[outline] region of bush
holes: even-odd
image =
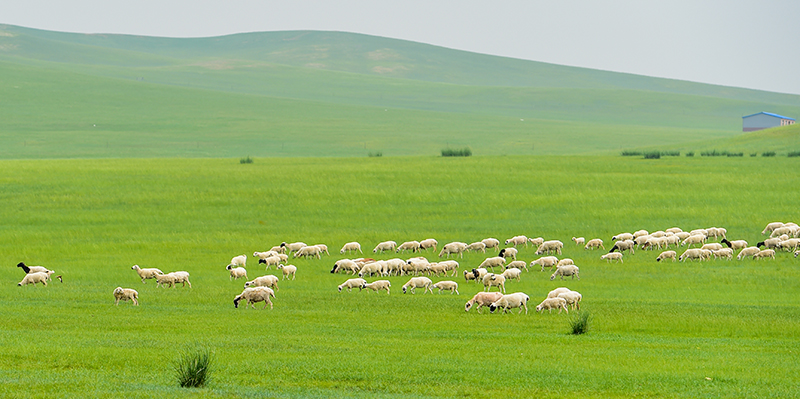
[[[209,349],[205,348],[191,350],[186,350],[176,362],[174,366],[178,381],[181,387],[202,387],[207,384],[209,377],[211,360],[213,356]]]
[[[694,155],[694,151],[689,151],[691,152],[687,152],[686,155],[688,157],[693,157]]]
[[[589,330],[589,325],[591,317],[589,312],[585,310],[580,310],[582,311],[573,312],[569,319],[570,333],[574,335],[586,334]]]
[[[623,156],[641,156],[643,152],[639,151],[625,150],[620,154]]]
[[[738,152],[740,153],[726,153],[726,156],[729,157],[741,157],[743,156],[743,152]]]
[[[368,157],[382,157],[382,152],[369,152],[368,155]]]
[[[253,159],[251,157],[247,156],[246,158],[241,158],[240,160],[240,164],[248,164],[253,163]]]
[[[647,159],[660,159],[661,155],[661,153],[657,151],[653,152],[650,152],[644,153],[644,158]]]
[[[751,153],[750,156],[752,157],[756,157],[757,155],[757,153]]]
[[[456,157],[454,156],[468,157],[472,155],[472,150],[468,147],[460,149],[453,149],[449,148],[440,150],[443,157]]]
[[[787,154],[788,157],[799,157],[800,155],[800,151],[792,151]]]
[[[776,156],[776,152],[774,151],[767,151],[769,152],[764,152],[762,153],[762,157],[772,157]]]
[[[711,150],[713,151],[709,151],[701,152],[701,156],[722,156],[727,154],[727,152],[718,152],[715,150]]]

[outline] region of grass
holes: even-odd
[[[779,253],[776,261],[716,261],[705,263],[655,263],[655,253],[640,250],[620,264],[608,265],[594,252],[571,246],[570,236],[608,237],[623,231],[725,226],[730,238],[758,240],[766,222],[800,220],[789,198],[797,198],[799,184],[790,158],[667,157],[654,164],[628,157],[385,157],[380,159],[361,157],[336,159],[272,159],[242,168],[232,159],[145,159],[0,161],[1,202],[0,258],[2,262],[0,315],[3,319],[0,388],[8,397],[24,391],[27,397],[92,396],[164,397],[182,395],[170,367],[187,343],[214,348],[214,379],[191,394],[197,397],[431,397],[452,396],[629,397],[633,391],[646,396],[692,397],[793,396],[797,392],[795,355],[800,299],[793,288],[800,275],[791,254]],[[520,234],[565,241],[564,254],[581,267],[581,280],[549,281],[549,274],[532,270],[506,289],[528,293],[534,306],[554,287],[565,286],[583,293],[582,305],[592,310],[591,331],[578,338],[563,333],[569,315],[464,313],[463,305],[479,288],[456,277],[461,295],[400,294],[405,277],[391,277],[392,295],[367,292],[339,293],[335,288],[348,276],[328,273],[337,256],[290,261],[299,268],[296,281],[281,281],[274,310],[233,309],[232,298],[242,291],[242,280],[230,281],[225,267],[232,256],[263,250],[286,240],[328,244],[333,255],[344,242],[360,241],[367,255],[378,241],[435,238],[441,243],[457,240],[471,242],[492,236],[502,240]],[[193,288],[166,289],[143,283],[129,267],[133,265],[191,272]],[[18,261],[49,266],[65,277],[47,287],[19,287]],[[515,366],[524,372],[486,380],[486,345],[501,344],[505,348],[494,361]],[[117,286],[137,288],[141,306],[113,305],[112,290]],[[555,360],[581,365],[579,373],[540,373]],[[478,264],[489,254],[471,253],[460,259],[460,271]],[[265,273],[250,256],[247,269],[250,279]],[[763,292],[783,292],[781,301],[763,301]],[[532,248],[520,247],[520,260],[535,260]],[[480,175],[504,178],[464,179]]]
[[[213,356],[211,352],[208,348],[198,348],[196,349],[186,349],[176,361],[174,366],[176,377],[180,386],[186,388],[203,388],[209,381]]]
[[[568,322],[570,329],[570,334],[575,335],[580,335],[585,334],[589,332],[589,325],[591,318],[590,313],[586,310],[580,310],[572,313]]]

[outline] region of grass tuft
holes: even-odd
[[[644,153],[644,159],[660,159],[661,157],[661,153],[657,151],[653,151],[655,152],[648,152]]]
[[[469,147],[465,147],[461,149],[452,149],[450,148],[442,149],[441,152],[442,157],[454,157],[458,156],[463,157],[468,157],[472,155],[472,151]]]
[[[585,310],[574,312],[573,313],[568,322],[570,327],[570,334],[577,335],[586,334],[589,330],[589,326],[591,318],[590,313]]]
[[[685,154],[688,157],[693,157],[695,153],[693,152],[695,151],[690,151]]]
[[[776,156],[776,152],[774,151],[767,151],[762,153],[762,157],[772,157]]]
[[[788,157],[800,157],[800,151],[792,151],[787,154]]]
[[[250,164],[254,162],[252,158],[249,156],[245,157],[247,158],[241,158],[240,160],[240,164]]]
[[[623,156],[638,156],[642,155],[642,152],[640,151],[629,150],[625,150],[621,152],[622,157]]]
[[[176,362],[174,366],[178,381],[181,387],[190,388],[203,387],[208,383],[210,371],[210,367],[213,357],[211,351],[207,348],[199,348],[195,349],[187,349]]]
[[[383,153],[379,151],[377,152],[370,152],[368,153],[368,157],[382,157]]]

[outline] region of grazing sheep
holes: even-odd
[[[797,250],[798,246],[800,246],[800,238],[793,238],[786,240],[782,241],[779,243],[779,247],[789,252]]]
[[[579,268],[575,265],[565,265],[557,267],[556,271],[552,274],[550,279],[551,281],[560,276],[562,280],[567,276],[571,276],[574,280],[576,276],[580,281],[579,272]]]
[[[246,261],[247,257],[243,254],[244,255],[239,255],[232,258],[230,263],[228,264],[231,266],[237,266],[246,267]]]
[[[400,275],[403,271],[403,267],[407,265],[407,263],[405,260],[398,258],[394,258],[386,261],[387,270],[388,274],[393,274]]]
[[[403,269],[404,274],[412,274],[417,275],[422,273],[426,271],[430,268],[431,264],[426,258],[422,257],[418,257],[409,259]]]
[[[646,236],[650,235],[648,231],[643,229],[641,230],[635,231],[633,234],[633,238],[635,241],[635,238],[642,236]]]
[[[257,258],[259,258],[259,264],[266,263],[266,259],[272,256],[278,256],[279,252],[272,250],[268,250],[270,251],[258,252],[254,252],[253,256]]]
[[[230,273],[229,280],[242,278],[247,279],[246,269],[242,267],[234,267],[231,265],[229,265],[225,268],[230,271],[228,272]]]
[[[521,261],[517,260],[518,261],[513,261],[506,265],[505,268],[508,269],[513,268],[517,268],[521,270],[523,269],[528,272],[528,265],[525,261]]]
[[[730,248],[734,250],[737,250],[745,248],[748,246],[748,242],[744,240],[740,240],[728,241],[727,239],[723,238],[721,241],[722,244],[726,245]]]
[[[416,288],[423,288],[423,293],[430,291],[432,294],[432,282],[429,278],[425,277],[413,277],[406,283],[402,287],[404,295],[410,287],[411,294],[414,294]]]
[[[438,241],[432,238],[429,238],[424,240],[420,241],[420,250],[426,250],[430,248],[433,248],[434,253],[438,244]]]
[[[440,266],[444,266],[444,270],[447,271],[452,271],[452,272],[451,276],[455,276],[457,271],[455,270],[459,268],[459,264],[457,261],[453,260],[446,260],[438,263]]]
[[[270,297],[275,297],[274,291],[267,287],[252,287],[243,289],[242,293],[235,297],[233,301],[236,309],[239,303],[242,299],[247,299],[247,305],[255,309],[254,303],[265,301],[264,310],[268,304],[272,310],[273,308],[273,304]]]
[[[485,248],[499,248],[499,244],[500,244],[499,240],[494,238],[486,238],[481,241],[485,246]]]
[[[605,260],[609,263],[614,260],[621,262],[619,263],[624,263],[623,260],[623,253],[621,252],[613,252],[602,255],[600,259]]]
[[[529,238],[528,240],[531,244],[532,245],[537,247],[543,244],[544,243],[544,239],[541,237],[538,237],[534,238]]]
[[[435,263],[430,263],[427,269],[427,271],[428,275],[432,275],[439,276],[439,274],[441,274],[445,276],[447,275],[447,270],[445,269],[445,265],[441,265],[440,263],[434,262]]]
[[[480,251],[484,253],[486,252],[486,244],[482,242],[478,241],[480,242],[475,242],[468,245],[466,249],[468,251],[472,251],[476,252]]]
[[[282,270],[283,274],[283,279],[288,279],[289,276],[293,277],[290,279],[295,280],[296,270],[297,272],[297,267],[293,265],[285,265],[281,264],[277,266],[277,270]]]
[[[516,280],[521,281],[521,270],[517,268],[507,268],[502,274],[503,277],[507,280],[514,279],[518,279]]]
[[[685,239],[681,242],[681,246],[687,246],[687,248],[694,244],[701,244],[705,242],[707,238],[705,235],[699,234],[693,234],[695,235],[691,235]]]
[[[397,247],[396,252],[404,252],[408,250],[412,250],[412,253],[416,252],[420,250],[420,243],[417,241],[409,241],[401,244]]]
[[[553,309],[559,309],[559,315],[563,309],[565,311],[568,313],[569,311],[567,307],[567,302],[564,298],[556,297],[553,298],[548,298],[544,300],[536,307],[536,311],[540,312],[544,310],[548,310],[551,314]]]
[[[505,281],[505,276],[491,273],[485,275],[482,279],[484,287],[485,287],[485,291],[490,291],[492,286],[497,286],[499,290],[505,293],[505,289],[504,285]]]
[[[676,251],[671,250],[669,251],[665,251],[660,254],[659,255],[656,259],[656,261],[660,261],[666,259],[672,259],[674,263],[676,260],[677,255]]]
[[[509,245],[510,244],[514,246],[525,244],[526,248],[528,245],[528,239],[527,237],[523,235],[518,235],[520,236],[515,236],[506,240],[505,241],[505,245]]]
[[[387,290],[387,296],[390,292],[391,282],[388,280],[376,280],[375,282],[369,283],[364,284],[362,288],[370,289],[376,292],[383,290]]]
[[[775,259],[775,251],[772,249],[764,249],[753,255],[754,260],[755,259],[770,258]]]
[[[679,233],[684,231],[681,228],[677,227],[673,227],[665,230],[666,233],[672,233],[674,234]]]
[[[560,260],[559,260],[556,266],[571,265],[575,264],[572,258],[564,258]]]
[[[542,254],[555,252],[560,255],[563,247],[563,243],[558,240],[548,240],[550,241],[545,241],[540,245],[535,253],[537,256]]]
[[[739,254],[737,256],[737,260],[741,260],[748,257],[752,257],[756,254],[760,252],[760,248],[754,246],[752,247],[747,247],[741,250]]]
[[[278,276],[272,275],[266,275],[255,278],[254,280],[245,283],[244,288],[255,287],[268,287],[276,291],[279,290],[278,284],[279,280]]]
[[[284,242],[280,245],[284,247],[290,252],[290,253],[295,252],[301,249],[302,248],[307,246],[308,245],[303,242],[296,242],[288,244]]]
[[[460,258],[463,258],[463,252],[467,249],[467,244],[462,242],[452,242],[445,245],[439,254],[440,258],[447,255],[448,259],[451,254],[459,254]]]
[[[164,286],[168,286],[171,288],[175,285],[176,281],[176,277],[173,274],[169,273],[167,274],[155,275],[154,278],[156,279],[157,283],[157,287]]]
[[[705,249],[713,251],[719,250],[723,248],[723,245],[719,243],[707,243],[702,246],[701,249]]]
[[[389,273],[385,271],[387,266],[385,261],[375,261],[366,264],[361,267],[358,274],[360,276],[358,277],[371,276],[374,274],[379,275],[386,275]]]
[[[463,272],[465,280],[465,281],[469,282],[469,280],[477,280],[477,277],[473,271],[474,269],[472,270],[464,270]]]
[[[351,272],[354,276],[360,268],[354,260],[348,259],[341,259],[334,263],[334,265],[331,271],[332,274],[343,270]]]
[[[286,248],[285,243],[280,244],[282,245],[277,246],[273,246],[269,251],[277,253],[281,253],[285,254]]]
[[[473,268],[472,270],[472,274],[473,274],[475,281],[480,280],[482,281],[484,277],[488,274],[488,270],[484,268]]]
[[[388,252],[394,251],[398,244],[394,241],[386,241],[380,243],[373,249],[373,253],[382,253],[385,251],[390,251]]]
[[[186,287],[187,283],[188,284],[190,289],[192,286],[190,280],[189,282],[189,277],[190,277],[189,273],[185,271],[178,271],[174,272],[168,273],[173,276],[174,276],[174,284],[177,285],[178,283],[182,283],[182,287]]]
[[[777,228],[771,232],[770,236],[771,238],[778,237],[785,234],[789,235],[793,234],[794,230],[792,227],[783,226],[778,228]]]
[[[756,248],[757,247],[765,246],[768,249],[775,249],[779,247],[781,241],[785,240],[779,237],[775,237],[777,238],[770,238],[756,244]]]
[[[118,305],[120,300],[124,301],[128,301],[128,300],[132,301],[134,306],[139,306],[138,299],[138,292],[135,290],[126,288],[118,287],[114,289],[113,294],[115,298],[115,305]]]
[[[315,244],[317,245],[313,245],[318,248],[320,254],[325,253],[326,255],[330,255],[328,248],[326,244]]]
[[[588,250],[591,249],[595,249],[600,248],[605,249],[603,244],[603,240],[598,238],[596,238],[588,241],[585,246],[584,249]]]
[[[554,256],[546,256],[535,260],[531,262],[530,266],[533,267],[536,265],[541,265],[541,271],[543,272],[546,267],[549,268],[555,266],[558,262],[558,258]]]
[[[37,272],[27,273],[24,277],[22,281],[17,284],[20,286],[31,284],[36,285],[36,283],[41,283],[45,286],[47,286],[47,281],[50,280],[50,277],[53,272],[48,270],[47,272]]]
[[[270,266],[274,265],[276,266],[282,262],[281,256],[275,255],[274,256],[270,256],[264,259],[259,259],[259,264],[263,263],[267,266],[265,266],[265,270],[268,270]]]
[[[722,258],[732,259],[733,255],[733,249],[729,248],[724,248],[719,250],[713,251],[712,252],[715,258],[715,259]]]
[[[498,256],[497,257],[493,257],[487,258],[479,265],[479,269],[480,268],[492,269],[492,272],[494,267],[501,267],[505,264],[506,260],[504,257]]]
[[[583,237],[572,237],[572,241],[574,241],[578,247],[585,244],[585,238]]]
[[[619,251],[620,253],[626,250],[628,250],[630,254],[634,253],[635,242],[632,240],[622,240],[616,242],[609,252],[610,253],[615,251]]]
[[[559,287],[549,292],[547,298],[554,298],[558,297],[559,294],[572,291],[569,288],[565,287]]]
[[[501,298],[489,305],[490,311],[492,313],[499,308],[503,308],[503,313],[507,313],[508,309],[515,308],[520,308],[518,314],[522,313],[523,307],[527,315],[528,311],[527,303],[531,298],[526,294],[521,292],[511,293],[513,294],[503,295]]]
[[[294,252],[294,258],[303,257],[316,257],[321,260],[321,248],[315,245],[313,246],[306,246],[301,248]]]
[[[504,295],[500,292],[483,292],[483,291],[476,294],[473,298],[466,302],[465,307],[465,311],[467,312],[476,304],[478,305],[476,309],[478,313],[481,313],[481,307],[488,306],[500,299]]]
[[[26,274],[38,272],[46,272],[50,271],[46,268],[42,266],[26,266],[24,262],[20,262],[16,266],[22,268],[23,270]]]
[[[622,233],[612,237],[612,241],[619,241],[632,240],[635,238],[633,234],[629,233]]]
[[[360,243],[356,242],[349,242],[345,244],[344,245],[340,251],[340,254],[345,254],[343,253],[348,252],[352,251],[353,252],[358,251],[359,253],[363,253]]]
[[[444,280],[445,281],[440,281],[432,285],[433,288],[437,288],[440,290],[437,292],[441,293],[442,290],[447,290],[451,291],[451,294],[456,293],[454,294],[461,295],[458,291],[458,283],[454,281]]]
[[[518,252],[516,248],[504,248],[499,252],[499,256],[505,258],[510,258],[516,260],[516,256]]]
[[[576,310],[580,310],[580,303],[582,299],[582,295],[576,291],[570,291],[568,292],[563,292],[558,294],[557,298],[565,299],[567,304],[571,309]]]
[[[681,254],[678,260],[683,261],[687,259],[693,260],[698,259],[701,261],[708,258],[706,251],[710,254],[710,250],[703,250],[699,248],[690,248],[686,250]]]
[[[338,286],[339,293],[344,289],[342,288],[347,288],[347,292],[351,292],[352,288],[359,288],[360,292],[367,283],[365,279],[361,278],[353,278],[347,280],[343,283]]]

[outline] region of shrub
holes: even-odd
[[[729,157],[741,157],[743,156],[743,152],[738,152],[740,153],[726,153],[726,156]]]
[[[762,157],[773,157],[777,154],[776,153],[775,151],[767,151],[769,152],[764,152],[762,153]]]
[[[663,151],[659,154],[661,154],[661,156],[673,156],[678,157],[680,156],[680,152],[678,151]]]
[[[750,156],[752,157],[756,157],[757,155],[757,153],[751,153]]]
[[[460,149],[454,149],[448,148],[440,150],[443,157],[456,157],[454,156],[468,157],[472,155],[472,150],[468,147]]]
[[[580,310],[582,311],[573,312],[569,319],[570,333],[574,335],[586,334],[589,330],[589,325],[591,317],[589,312],[585,310]]]
[[[251,157],[247,156],[246,158],[241,158],[240,160],[240,164],[248,164],[253,163],[253,159]]]
[[[644,153],[644,158],[647,159],[660,159],[661,155],[661,153],[657,151],[653,152],[650,152]]]
[[[686,155],[688,157],[693,157],[694,155],[694,151],[689,151],[691,152],[687,152]]]
[[[800,151],[792,151],[787,154],[788,157],[799,157],[800,155]]]
[[[213,356],[209,349],[205,348],[200,348],[193,350],[186,350],[176,362],[174,366],[178,381],[181,387],[202,387],[207,384],[209,377],[211,360]]]
[[[709,151],[701,152],[701,156],[722,156],[728,154],[725,152],[718,152],[715,150],[711,150],[713,151]]]
[[[643,152],[639,151],[625,150],[620,154],[623,156],[641,156]]]
[[[368,157],[382,157],[382,152],[378,151],[379,152],[370,152],[368,153]]]

